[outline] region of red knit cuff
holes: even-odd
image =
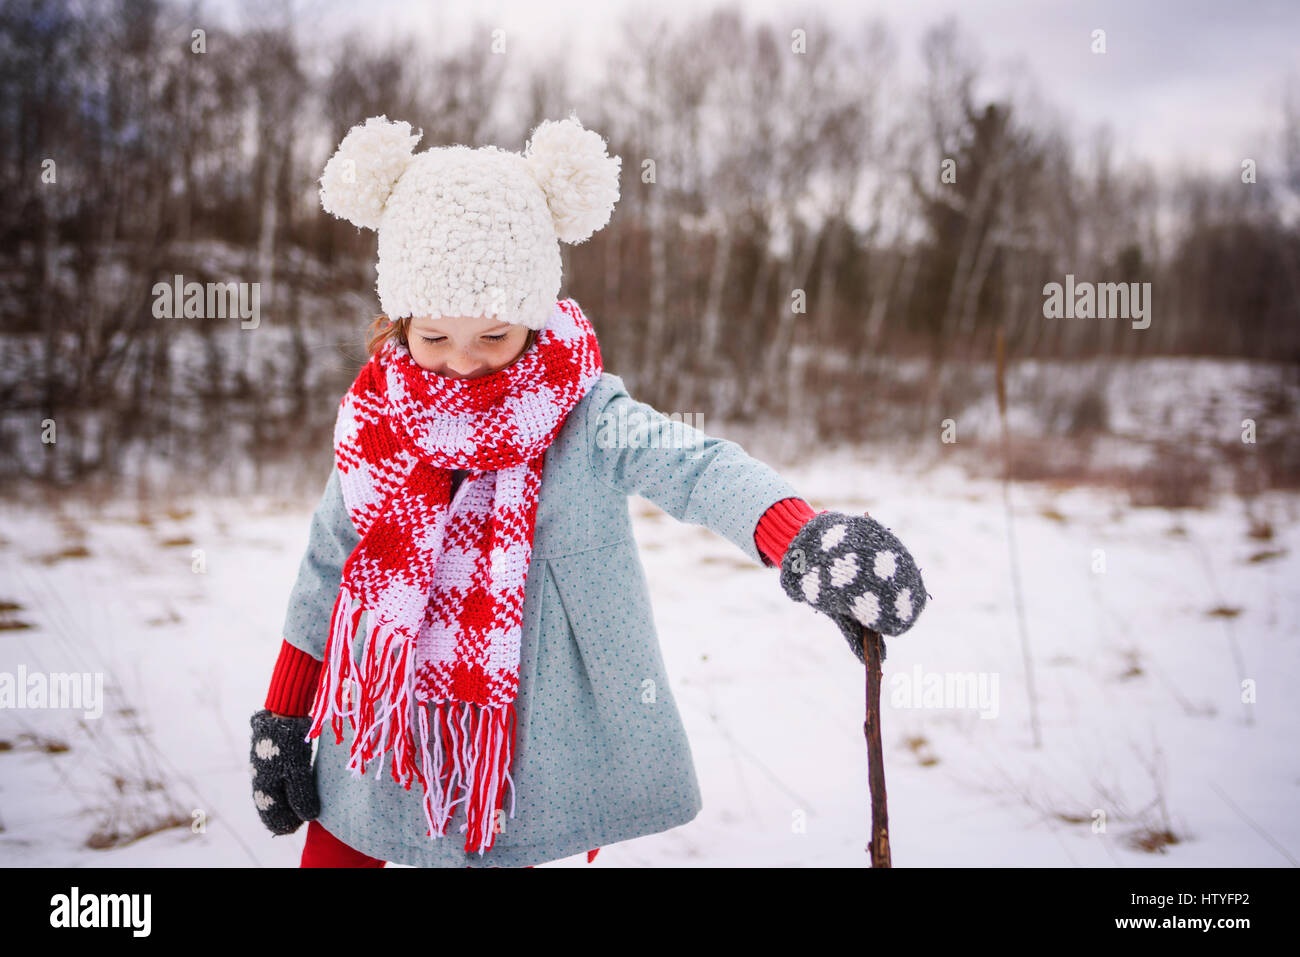
[[[761,517],[755,532],[755,542],[767,568],[780,565],[789,543],[806,522],[817,514],[807,502],[797,497],[790,497],[772,504]]]
[[[284,640],[276,663],[265,704],[265,708],[277,714],[294,717],[309,715],[315,697],[323,662]]]

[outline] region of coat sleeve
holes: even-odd
[[[738,443],[709,435],[686,422],[670,418],[649,405],[631,398],[621,377],[606,373],[597,387],[585,421],[589,460],[597,479],[625,495],[636,494],[646,498],[678,520],[702,526],[731,541],[756,563],[768,566],[755,543],[755,530],[762,515],[772,504],[800,494],[768,465],[748,455]]]
[[[338,469],[334,468],[311,522],[307,549],[301,561],[297,578],[290,595],[283,631],[284,640],[317,659],[323,661],[328,640],[330,617],[341,585],[343,564],[361,539],[343,502]]]

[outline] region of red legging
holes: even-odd
[[[371,857],[347,845],[328,831],[316,820],[311,820],[309,824],[300,867],[358,867],[381,868],[385,866],[385,861]],[[594,849],[588,852],[588,864],[592,861],[599,849]]]
[[[359,867],[382,868],[386,862],[369,856],[348,846],[328,831],[316,820],[310,820],[300,866],[304,868],[311,867]]]

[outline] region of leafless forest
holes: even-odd
[[[785,29],[726,8],[659,25],[641,13],[610,39],[599,84],[572,83],[561,62],[523,66],[521,41],[494,52],[490,25],[457,49],[427,36],[380,48],[352,36],[336,43],[290,21],[227,32],[197,4],[8,0],[0,8],[0,295],[0,480],[47,489],[90,483],[146,492],[160,482],[235,492],[324,471],[337,401],[364,358],[363,331],[379,308],[374,288],[375,237],[323,213],[315,190],[325,160],[349,127],[375,114],[406,120],[424,133],[418,148],[459,143],[520,149],[536,123],[573,111],[623,159],[622,195],[609,226],[565,253],[565,286],[596,324],[607,369],[623,376],[637,397],[667,411],[703,411],[704,420],[788,432],[803,442],[875,441],[939,449],[942,421],[955,421],[990,398],[999,329],[1012,373],[1011,406],[1035,410],[1044,433],[1022,452],[1024,478],[1090,469],[1092,444],[1060,446],[1049,463],[1041,441],[1107,435],[1145,402],[1184,403],[1177,391],[1146,394],[1141,364],[1172,356],[1232,360],[1247,371],[1264,454],[1251,482],[1300,485],[1294,407],[1300,351],[1300,94],[1238,167],[1173,175],[1117,160],[1111,132],[1068,130],[1031,81],[998,98],[981,97],[979,45],[952,22],[934,24],[922,41],[923,76],[900,77],[897,41],[887,24],[811,18]],[[261,319],[254,329],[233,318],[157,318],[153,287],[180,274],[188,281],[259,284]],[[1045,318],[1044,285],[1070,276],[1097,283],[1151,283],[1149,327],[1123,318]],[[1187,488],[1188,442],[1231,446],[1241,415],[1227,409],[1221,422],[1163,434],[1167,484]]]

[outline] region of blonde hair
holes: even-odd
[[[411,320],[410,316],[393,322],[385,315],[381,314],[376,316],[367,332],[367,355],[372,358],[388,341],[395,339],[409,348],[407,337]],[[538,331],[530,328],[522,354],[531,348],[537,337]]]

